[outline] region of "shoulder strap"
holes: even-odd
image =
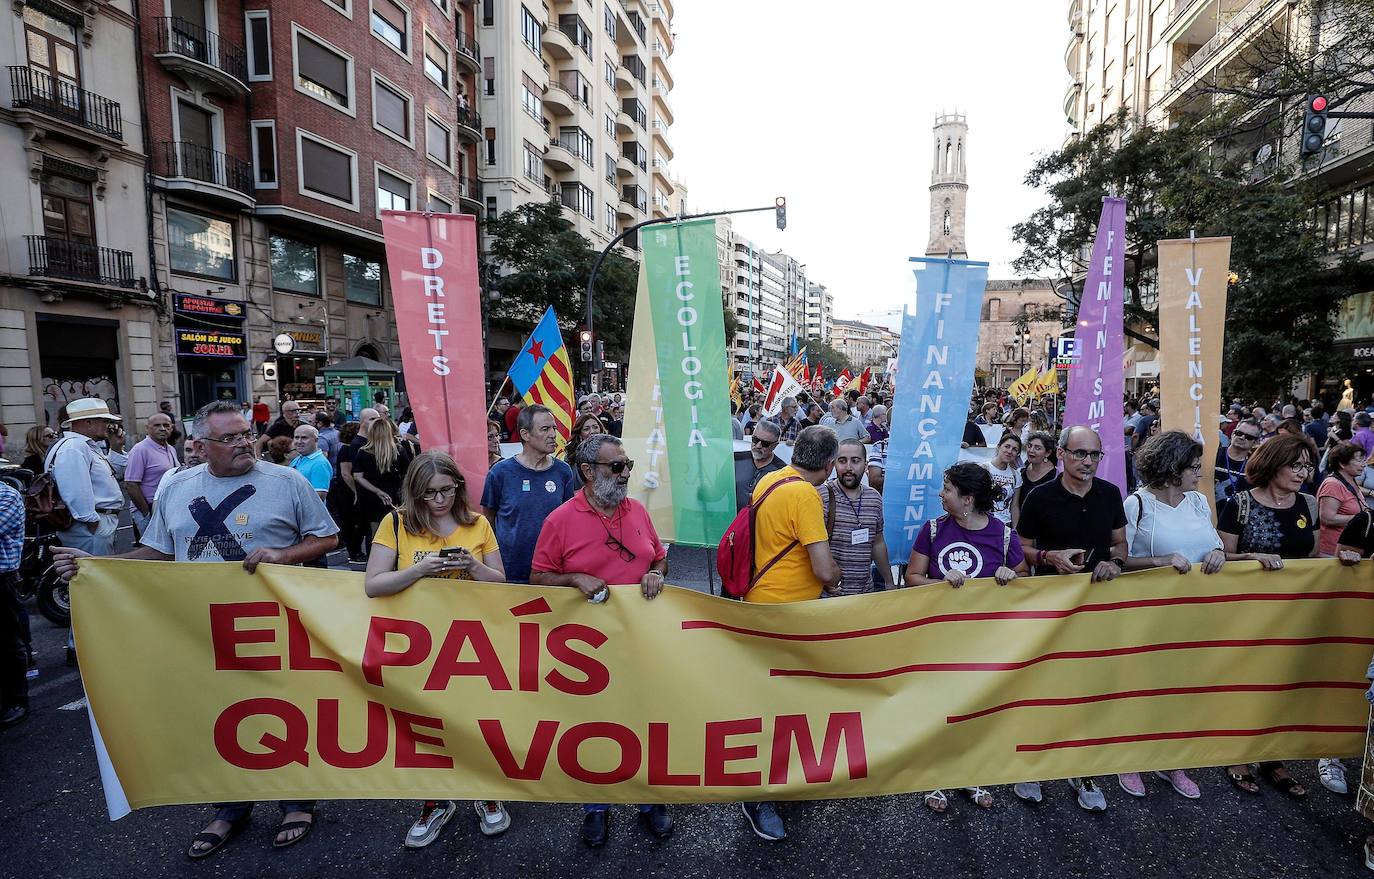
[[[930,534],[930,538],[932,545],[932,550],[938,533],[938,523],[945,518],[945,513],[940,516],[933,518],[928,522],[928,526]]]
[[[828,502],[826,518],[826,532],[828,538],[833,536],[836,514],[836,494],[833,485],[827,481],[826,486],[828,493]]]
[[[774,483],[768,487],[760,498],[751,504],[751,509],[757,509],[767,498],[774,490],[783,485],[794,482],[803,481],[800,476],[789,476]]]
[[[761,505],[774,490],[784,484],[802,481],[800,476],[788,476],[770,485],[759,499],[751,504],[749,508],[750,540],[750,552],[751,564],[756,551],[756,520],[757,512]],[[794,540],[759,570],[751,575],[750,582],[751,589],[767,572],[796,546],[798,542]]]
[[[1003,556],[1003,567],[1008,566],[1009,556],[1009,550],[1012,528],[1003,522],[1002,548]]]
[[[1139,491],[1136,492],[1133,492],[1131,496],[1134,497],[1137,502],[1138,509],[1137,514],[1137,525],[1143,517],[1143,513],[1144,503]]]
[[[1238,523],[1243,529],[1247,523],[1250,510],[1251,496],[1251,489],[1239,493],[1234,496],[1237,502]]]

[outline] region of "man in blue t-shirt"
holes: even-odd
[[[515,457],[498,462],[488,471],[481,500],[482,512],[493,525],[508,582],[528,583],[533,554],[544,519],[573,495],[573,472],[566,463],[554,457],[558,437],[556,420],[551,410],[541,405],[531,405],[521,410],[516,421],[516,431],[523,448]]]

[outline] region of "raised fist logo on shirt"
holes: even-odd
[[[941,550],[937,559],[937,567],[942,572],[956,570],[971,578],[977,577],[981,570],[982,564],[981,557],[974,546],[960,541],[948,545]]]

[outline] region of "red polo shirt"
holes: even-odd
[[[579,492],[551,513],[542,526],[531,565],[532,570],[559,574],[582,573],[598,576],[610,584],[638,584],[654,562],[665,559],[668,551],[661,541],[644,506],[635,500],[625,499],[609,519],[590,506],[583,490]],[[609,536],[618,541],[635,557],[630,560],[610,542]]]

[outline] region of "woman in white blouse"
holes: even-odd
[[[1141,487],[1125,499],[1128,551],[1127,570],[1171,566],[1181,574],[1186,573],[1197,563],[1207,575],[1219,571],[1227,559],[1220,536],[1214,528],[1209,505],[1197,488],[1202,467],[1203,445],[1181,431],[1167,431],[1151,437],[1135,452],[1135,464]],[[1168,782],[1180,795],[1194,800],[1200,796],[1199,788],[1182,770],[1156,771],[1156,776]],[[1119,783],[1126,792],[1136,797],[1145,796],[1145,784],[1139,772],[1118,775]]]

